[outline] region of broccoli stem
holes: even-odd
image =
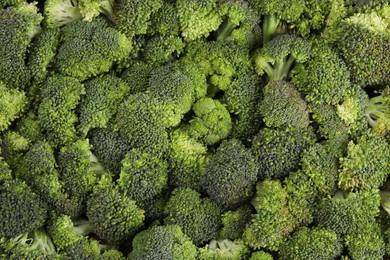
[[[266,15],[264,16],[263,27],[263,46],[272,39],[273,36],[279,25],[280,21],[280,19],[276,17],[276,15],[271,14],[273,15]]]
[[[276,61],[273,67],[269,65],[264,69],[268,76],[269,80],[274,80],[272,81],[279,80],[287,80],[289,76],[290,69],[296,58],[291,55],[286,59],[281,59]]]
[[[217,41],[221,41],[225,40],[230,37],[230,36],[232,32],[235,28],[237,25],[232,22],[231,19],[227,19],[220,28],[217,32],[217,36],[216,39]]]
[[[85,236],[91,233],[92,231],[92,226],[91,226],[89,221],[88,220],[80,219],[81,220],[77,220],[73,221],[74,225],[74,230],[75,228],[76,233],[82,236]]]
[[[380,118],[382,118],[386,120],[386,118],[390,113],[390,106],[387,105],[383,97],[384,96],[375,96],[377,97],[370,98],[368,106],[365,112],[365,117],[366,115],[367,120],[371,127],[375,127],[377,124],[376,120]]]

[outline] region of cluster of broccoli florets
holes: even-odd
[[[0,0],[0,259],[7,259],[196,260],[271,260],[384,259],[390,255],[390,0],[47,0],[39,2],[22,0]]]

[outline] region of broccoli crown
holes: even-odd
[[[181,37],[173,35],[162,36],[160,35],[155,35],[147,41],[144,47],[142,55],[145,60],[152,64],[163,64],[166,62],[174,60],[183,52],[185,45]]]
[[[246,225],[251,221],[252,210],[250,205],[246,204],[234,210],[227,211],[223,213],[221,217],[223,226],[220,231],[219,238],[225,238],[232,239],[232,240],[241,238],[245,229]]]
[[[367,14],[356,14],[344,20],[341,24],[341,30],[337,44],[351,73],[351,81],[363,87],[382,84],[390,84],[390,60],[387,58],[390,44],[390,30],[387,21],[374,12]]]
[[[195,245],[198,245],[217,237],[221,225],[221,221],[220,217],[221,213],[221,208],[214,202],[207,198],[201,198],[199,193],[189,188],[177,188],[173,191],[164,211],[167,216],[164,220],[164,223],[168,225],[178,225],[185,234],[189,236]]]
[[[249,250],[245,244],[241,240],[233,241],[226,239],[221,239],[219,240],[211,240],[205,247],[198,249],[198,259],[203,260],[211,260],[232,259],[237,260],[242,259],[246,259],[249,254]]]
[[[337,51],[330,46],[320,40],[313,40],[312,54],[310,58],[303,63],[296,65],[292,72],[292,82],[301,91],[306,94],[306,98],[309,102],[318,103],[325,103],[333,105],[337,105],[347,95],[346,91],[351,87],[350,74],[344,61],[339,56]]]
[[[340,238],[334,231],[319,227],[310,228],[306,227],[301,227],[289,238],[280,250],[279,255],[280,259],[319,259],[323,260],[328,259],[335,259],[341,254],[343,247],[342,243]]]
[[[288,175],[288,173],[298,169],[300,159],[303,151],[315,143],[316,137],[315,137],[313,128],[310,127],[306,128],[290,128],[282,129],[262,128],[252,141],[252,150],[258,162],[259,168],[259,173],[261,178],[279,178]],[[274,158],[278,158],[277,162]]]
[[[347,248],[349,256],[354,259],[383,259],[385,252],[385,242],[381,230],[379,223],[375,221],[369,226],[354,233],[347,234],[344,239],[345,239],[345,244]]]
[[[230,134],[232,127],[232,123],[230,115],[225,106],[218,101],[210,98],[206,98],[202,98],[195,102],[192,108],[192,110],[196,116],[190,120],[190,122],[183,128],[188,132],[189,136],[193,138],[202,142],[207,145],[211,145],[216,143],[226,138]]]
[[[0,33],[2,41],[0,48],[0,83],[1,81],[11,88],[17,88],[22,89],[26,87],[29,83],[31,76],[25,61],[28,47],[33,37],[39,30],[39,24],[43,18],[41,14],[38,13],[38,8],[35,6],[36,2],[28,4],[28,3],[24,1],[15,7],[1,8],[0,11]]]
[[[69,258],[72,259],[86,259],[90,260],[95,259],[99,259],[101,252],[98,241],[94,240],[84,239],[82,239],[77,241],[77,242],[73,244],[64,251],[64,255]]]
[[[292,127],[307,128],[310,122],[309,119],[309,113],[307,108],[307,104],[300,92],[296,88],[294,85],[286,81],[271,81],[263,88],[263,98],[260,104],[260,112],[267,127]]]
[[[218,10],[217,0],[176,0],[176,6],[178,15],[180,23],[181,34],[185,41],[191,41],[195,40],[204,36],[208,36],[210,32],[216,30],[222,22],[222,19]]]
[[[170,134],[170,148],[168,153],[169,171],[169,184],[173,187],[185,187],[200,191],[201,187],[200,180],[204,173],[205,166],[210,157],[206,146],[200,142],[190,137],[186,131],[181,128],[173,130]]]
[[[109,70],[115,61],[119,61],[127,57],[130,53],[132,47],[131,42],[126,36],[109,26],[108,22],[103,19],[97,18],[90,22],[76,21],[68,24],[61,29],[63,41],[60,44],[56,58],[55,66],[58,71],[65,75],[74,77],[81,81],[85,80],[92,77]]]
[[[120,104],[129,90],[129,86],[119,78],[109,74],[99,76],[85,82],[84,81],[85,93],[81,98],[80,103],[78,108],[79,112],[79,122],[78,129],[85,137],[90,129],[98,127],[106,127],[108,122],[116,112]]]
[[[116,127],[121,135],[126,138],[131,148],[136,148],[142,151],[153,153],[160,156],[166,152],[168,148],[168,135],[164,125],[164,119],[162,119],[162,111],[158,109],[156,100],[144,93],[138,93],[129,96],[119,107],[116,115],[114,119]]]
[[[70,77],[58,75],[53,75],[46,80],[43,86],[42,94],[42,101],[39,106],[38,112],[38,116],[48,139],[58,145],[67,143],[73,141],[76,137],[76,130],[74,126],[78,119],[74,111],[80,99],[81,95],[85,93],[84,86],[77,80]]]
[[[15,119],[19,117],[21,113],[26,109],[27,99],[25,93],[16,89],[8,88],[0,79],[0,131],[6,130]]]
[[[115,2],[114,8],[113,19],[116,28],[123,33],[129,38],[131,38],[139,34],[146,34],[151,23],[151,15],[156,12],[162,7],[163,1],[161,0],[146,0],[148,1],[140,0],[120,0]]]
[[[178,12],[174,2],[169,0],[163,0],[162,6],[157,12],[153,12],[150,19],[151,21],[149,28],[148,28],[151,34],[159,34],[163,36],[169,36],[167,35],[175,36],[179,36],[180,32],[180,24]]]
[[[160,111],[162,111],[162,115],[167,127],[175,126],[179,124],[184,114],[190,111],[192,105],[195,100],[197,88],[206,89],[206,79],[197,68],[189,64],[186,64],[182,62],[173,62],[155,69],[151,74],[149,80],[149,90],[152,97],[156,97]]]
[[[48,69],[52,66],[60,40],[60,28],[48,28],[44,30],[34,38],[28,50],[29,52],[27,65],[33,79],[33,84],[38,84],[43,83],[48,73]],[[31,96],[36,93],[30,93]]]
[[[240,205],[254,194],[254,187],[257,180],[258,171],[257,164],[250,150],[245,147],[239,140],[235,139],[230,140],[224,140],[218,148],[212,158],[206,165],[204,174],[201,179],[201,183],[203,188],[213,201],[225,208],[234,208]]]
[[[272,250],[278,250],[279,246],[283,243],[287,236],[293,231],[297,224],[293,216],[289,211],[287,203],[288,195],[286,190],[282,186],[281,182],[278,180],[265,180],[258,183],[256,187],[257,192],[253,199],[252,203],[256,210],[256,214],[253,214],[251,221],[246,227],[243,237],[246,243],[248,243],[250,247],[255,249],[264,248]]]
[[[359,138],[356,143],[351,141],[348,145],[348,152],[346,157],[340,158],[340,166],[341,166],[338,183],[339,187],[344,190],[368,190],[373,188],[377,188],[383,185],[387,178],[390,171],[390,164],[389,160],[390,156],[390,147],[384,138],[371,131],[367,131],[364,135]]]
[[[133,249],[127,259],[141,260],[142,259],[148,260],[159,259],[163,260],[174,259],[197,259],[197,249],[188,236],[183,232],[179,226],[175,225],[168,225],[164,226],[154,226],[137,234],[132,241]]]
[[[250,260],[272,260],[274,259],[272,255],[271,254],[264,251],[256,251],[251,254]]]
[[[34,193],[26,183],[18,179],[8,178],[4,180],[0,179],[0,237],[4,237],[8,239],[16,237],[24,233],[28,233],[43,226],[47,215],[47,207],[41,200],[38,195]]]
[[[303,172],[308,176],[315,186],[318,191],[322,194],[327,195],[332,195],[337,189],[337,185],[339,165],[338,158],[330,153],[327,146],[322,144],[317,143],[307,149],[302,153],[301,162],[301,167]]]
[[[121,79],[125,82],[126,82],[129,88],[129,94],[134,94],[140,92],[144,92],[148,90],[149,88],[149,79],[151,74],[155,69],[156,65],[150,63],[139,61],[135,61],[131,63],[130,62],[129,68],[125,69],[122,73],[121,75]]]
[[[333,197],[325,197],[320,200],[315,216],[315,222],[319,225],[325,228],[330,229],[339,234],[342,235],[349,233],[353,233],[366,228],[368,226],[375,221],[375,217],[379,214],[380,196],[378,190],[374,189],[372,190],[366,190],[355,192],[345,193],[341,191],[336,192]]]
[[[93,232],[109,243],[115,244],[119,244],[126,241],[135,234],[137,230],[143,226],[144,216],[144,211],[137,206],[135,201],[122,194],[115,187],[108,187],[102,189],[96,190],[91,196],[87,203],[87,212],[86,214],[91,225]]]
[[[146,202],[151,200],[161,193],[161,192],[167,185],[168,174],[167,167],[167,163],[159,158],[151,154],[141,152],[136,149],[133,149],[128,152],[122,162],[122,166],[120,176],[117,182],[120,190],[129,197],[139,202]]]
[[[291,34],[282,34],[284,35],[279,35],[274,38],[255,53],[254,58],[256,71],[260,76],[266,74],[269,80],[288,80],[289,78],[290,71],[294,63],[302,63],[309,59],[311,51],[310,43],[306,40],[298,36]]]

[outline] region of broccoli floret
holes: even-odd
[[[129,240],[143,225],[144,217],[144,211],[137,206],[135,201],[120,193],[118,189],[113,187],[107,187],[102,189],[98,189],[92,194],[87,203],[87,211],[86,215],[91,225],[93,232],[106,241],[111,244],[118,245]]]
[[[149,88],[149,80],[151,73],[155,70],[157,65],[152,64],[145,62],[139,61],[135,61],[130,63],[129,67],[122,72],[121,76],[122,80],[126,82],[130,88],[129,93],[130,94],[134,94],[140,92],[146,92]]]
[[[163,36],[179,36],[180,32],[180,26],[179,17],[174,1],[167,0],[163,0],[162,6],[158,11],[151,14],[151,24],[149,28],[149,34],[159,34]]]
[[[217,240],[212,240],[204,247],[198,249],[198,260],[228,260],[235,260],[246,259],[249,254],[249,250],[245,244],[241,240],[233,241],[226,239],[221,239]]]
[[[169,163],[169,185],[173,187],[185,187],[200,191],[201,187],[200,180],[204,173],[205,166],[210,157],[207,147],[203,144],[192,138],[181,128],[173,130],[170,134],[170,145],[168,161]]]
[[[272,250],[277,250],[285,240],[289,234],[293,231],[297,224],[292,214],[289,212],[287,203],[288,199],[287,191],[283,188],[281,182],[278,180],[265,180],[258,183],[256,187],[257,191],[252,203],[256,210],[256,214],[253,214],[250,224],[247,225],[244,233],[243,238],[249,245],[252,249],[266,248]]]
[[[128,152],[122,162],[122,166],[120,176],[117,182],[120,190],[129,197],[140,203],[144,203],[150,201],[160,194],[167,185],[168,179],[167,163],[163,160],[151,154],[141,152],[136,149],[133,149]]]
[[[74,77],[81,81],[85,80],[89,78],[108,71],[112,67],[113,63],[121,60],[129,56],[132,46],[131,41],[126,38],[126,36],[109,26],[109,23],[102,18],[95,18],[92,22],[76,21],[68,24],[61,29],[63,41],[60,44],[56,58],[55,67],[59,72],[65,75]]]
[[[374,189],[372,190],[366,190],[346,193],[342,191],[337,191],[333,197],[323,197],[318,204],[315,214],[315,221],[318,225],[331,230],[341,235],[352,233],[365,229],[374,222],[379,213],[380,199],[379,190]]]
[[[262,178],[268,177],[269,178],[281,178],[298,169],[301,156],[303,151],[315,143],[316,139],[313,128],[310,127],[306,128],[288,128],[282,129],[262,128],[252,141],[252,149],[259,166],[259,177]]]
[[[113,21],[116,28],[123,33],[130,39],[136,35],[142,34],[146,34],[151,23],[151,15],[156,12],[161,8],[163,4],[162,0],[120,0],[115,2],[114,6]]]
[[[28,4],[26,1],[14,7],[2,8],[0,10],[0,33],[2,41],[0,48],[0,80],[10,88],[24,89],[29,85],[31,76],[25,61],[27,56],[27,49],[32,39],[40,29],[39,25],[43,18],[41,14],[38,13],[38,8],[35,6],[36,2]]]
[[[183,51],[185,44],[180,36],[176,36],[170,35],[166,36],[156,35],[148,40],[145,45],[143,51],[143,59],[149,63],[156,64],[163,64],[170,61],[177,59]]]
[[[207,145],[212,145],[228,137],[231,131],[232,127],[232,123],[230,115],[225,106],[218,101],[210,98],[201,98],[194,104],[192,110],[195,115],[185,127],[184,125],[184,130],[187,131],[189,136]]]
[[[288,23],[291,22],[293,23],[297,21],[305,9],[305,0],[290,0],[286,1],[282,0],[266,0],[262,1],[254,0],[248,0],[255,10],[264,16],[262,21],[263,41],[264,45],[270,41],[278,30],[278,27],[282,27],[281,23],[286,22]]]
[[[250,258],[250,260],[272,260],[274,259],[272,255],[271,254],[264,251],[255,251],[257,252],[253,252]]]
[[[86,259],[90,260],[95,259],[99,259],[101,252],[98,241],[94,240],[82,239],[75,243],[70,246],[64,253],[69,259]]]
[[[310,58],[311,48],[310,43],[306,40],[296,35],[284,34],[276,37],[266,44],[254,54],[255,67],[256,71],[260,76],[266,73],[268,80],[288,80],[290,76],[290,71],[294,63],[302,63]]]
[[[371,131],[367,131],[364,135],[359,138],[356,142],[351,141],[348,145],[348,152],[346,157],[340,158],[340,170],[338,184],[341,189],[346,190],[366,190],[382,186],[388,177],[390,170],[390,164],[389,160],[390,156],[390,146],[382,136],[379,136]]]
[[[42,101],[39,106],[38,113],[38,117],[49,141],[51,141],[58,145],[67,143],[73,141],[76,137],[76,130],[74,126],[78,119],[74,111],[80,99],[81,95],[85,93],[84,86],[77,80],[70,77],[58,75],[53,75],[46,80],[42,88]]]
[[[142,260],[150,260],[159,259],[164,260],[173,259],[171,260],[185,259],[192,260],[197,259],[197,249],[188,236],[184,234],[179,226],[175,225],[168,225],[164,226],[154,226],[137,234],[132,241],[133,249],[127,259]]]
[[[287,259],[312,259],[310,260],[319,259],[323,260],[332,259],[336,259],[342,252],[343,246],[340,238],[334,231],[319,227],[310,228],[306,227],[301,227],[293,234],[281,248],[279,254],[279,258],[284,260]]]
[[[178,15],[180,23],[181,34],[185,41],[191,41],[195,40],[204,36],[207,37],[211,31],[216,30],[222,22],[222,19],[218,10],[217,0],[176,0],[176,6]]]
[[[369,99],[368,105],[365,111],[365,115],[370,126],[374,128],[379,127],[383,124],[386,130],[390,130],[390,84],[378,93],[380,94],[376,96]]]
[[[118,131],[127,141],[131,148],[136,148],[144,152],[149,152],[156,155],[161,156],[168,150],[168,135],[165,126],[165,121],[162,115],[162,111],[158,109],[158,104],[157,100],[144,93],[138,93],[129,96],[120,106],[114,119],[115,127]]]
[[[258,170],[257,164],[250,150],[245,147],[239,140],[234,139],[223,141],[216,151],[211,159],[206,165],[204,173],[201,179],[202,186],[212,200],[222,207],[231,209],[240,205],[254,194],[254,187],[257,180]]]
[[[78,109],[80,122],[77,128],[85,137],[90,129],[98,127],[107,127],[107,123],[116,112],[120,104],[123,100],[129,89],[128,85],[120,79],[110,74],[106,75],[103,75],[84,82],[85,90],[85,95],[82,96],[80,102]]]
[[[309,102],[316,103],[325,103],[333,105],[336,105],[343,100],[346,95],[346,91],[351,87],[350,74],[344,61],[339,56],[337,51],[329,45],[320,40],[313,40],[312,54],[306,62],[296,65],[292,72],[292,81],[302,93],[306,94],[306,98]]]
[[[198,245],[217,237],[221,224],[221,208],[215,203],[208,198],[201,198],[199,193],[188,188],[176,188],[173,192],[168,202],[165,207],[165,213],[168,216],[164,219],[164,223],[168,225],[176,225],[180,226],[183,232],[190,237],[194,244]]]
[[[301,94],[294,85],[286,81],[270,81],[263,89],[263,98],[260,103],[260,112],[267,127],[288,127],[307,128],[310,122],[309,119],[309,114],[306,102]]]
[[[44,6],[44,10],[45,22],[48,28],[55,28],[63,26],[74,21],[82,19],[82,14],[80,13],[80,9],[78,5],[78,0],[46,0]]]
[[[151,74],[149,80],[149,89],[151,96],[157,100],[158,104],[158,108],[161,112],[166,127],[170,127],[177,126],[185,113],[189,112],[199,92],[198,89],[205,90],[207,86],[205,77],[195,66],[181,62],[173,62],[155,69]]]
[[[22,234],[31,232],[43,226],[47,216],[47,207],[41,200],[38,195],[34,193],[30,187],[24,182],[18,179],[13,179],[10,177],[3,179],[5,177],[0,177],[0,237],[4,237],[8,239],[18,236]],[[3,163],[4,169],[2,170],[7,170],[7,165]]]
[[[250,223],[252,213],[252,209],[250,205],[244,205],[234,210],[224,212],[221,217],[223,226],[219,233],[219,237],[224,238],[232,239],[232,240],[241,238],[244,232],[246,225]]]
[[[368,14],[359,13],[344,20],[341,24],[341,30],[339,38],[336,44],[341,51],[348,68],[351,72],[351,78],[352,82],[364,87],[375,85],[386,84],[390,84],[390,60],[388,57],[390,41],[390,33],[387,21],[373,11],[372,13]]]
[[[16,89],[9,88],[0,80],[0,131],[6,130],[15,119],[19,117],[22,112],[26,109],[27,102],[27,98],[24,92]]]

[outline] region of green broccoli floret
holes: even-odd
[[[222,19],[218,10],[217,0],[176,0],[176,6],[178,15],[180,23],[181,34],[185,41],[192,41],[202,37],[207,37],[209,33],[217,29],[222,22]]]
[[[78,5],[78,0],[47,0],[44,4],[44,12],[45,22],[48,28],[55,28],[63,26],[74,21],[82,19],[82,14],[80,13],[80,9]]]
[[[162,36],[179,36],[180,32],[180,25],[179,16],[175,5],[175,1],[167,0],[163,0],[162,6],[157,12],[153,12],[150,19],[151,23],[148,29],[150,34],[158,34]]]
[[[233,240],[241,238],[244,232],[246,225],[250,223],[252,212],[252,207],[246,204],[234,210],[224,212],[221,217],[223,226],[219,233],[219,237],[224,238],[232,239]]]
[[[309,119],[309,114],[306,102],[301,94],[294,85],[286,81],[270,81],[263,89],[263,98],[260,104],[260,112],[267,127],[288,127],[307,128],[310,122]]]
[[[157,100],[144,93],[138,93],[129,96],[119,107],[116,115],[114,118],[115,127],[122,136],[124,137],[131,148],[136,148],[141,151],[151,153],[160,156],[166,152],[168,148],[168,135],[165,126],[165,120],[162,115],[162,111],[158,109],[158,104]]]
[[[20,135],[27,139],[31,143],[35,143],[36,141],[44,139],[41,130],[40,120],[39,120],[37,114],[36,116],[36,111],[29,111],[21,117],[16,123],[15,128]]]
[[[366,190],[355,192],[346,193],[342,191],[337,191],[333,197],[323,197],[320,201],[317,207],[317,211],[315,213],[315,221],[318,225],[331,230],[341,235],[357,232],[365,229],[374,222],[379,213],[380,199],[379,190],[375,189],[371,190]]]
[[[210,157],[207,147],[205,145],[190,137],[186,131],[181,128],[179,128],[170,132],[170,148],[168,153],[169,171],[169,185],[173,187],[184,187],[199,191],[201,190],[201,185],[200,180],[204,173],[205,166]]]
[[[170,61],[175,60],[180,56],[184,49],[185,45],[181,37],[172,35],[163,36],[159,35],[155,35],[147,41],[144,47],[142,55],[145,61],[149,63],[156,64],[163,64]]]
[[[135,201],[120,193],[118,189],[113,187],[106,187],[102,189],[98,189],[92,194],[87,203],[87,211],[86,215],[91,225],[93,232],[97,234],[102,239],[111,244],[118,245],[129,240],[143,225],[144,217],[144,211],[137,206]]]
[[[204,173],[201,179],[202,186],[212,200],[222,207],[232,209],[240,205],[254,194],[254,187],[257,180],[258,170],[257,163],[250,150],[245,147],[239,140],[234,139],[223,141],[216,151],[211,159],[206,165]]]
[[[183,232],[190,237],[194,244],[198,245],[217,237],[221,224],[221,208],[214,202],[207,198],[201,198],[199,193],[188,188],[175,188],[173,191],[164,211],[167,216],[164,220],[164,223],[168,225],[176,225],[180,226]]]
[[[207,86],[205,77],[195,66],[181,62],[173,62],[155,69],[151,74],[149,80],[149,87],[150,95],[157,100],[157,104],[158,108],[161,112],[166,127],[170,127],[177,126],[180,122],[184,114],[190,111],[192,105],[200,92],[205,92]]]
[[[166,260],[170,259],[175,260],[184,259],[193,260],[197,259],[197,249],[188,236],[184,234],[179,226],[175,225],[168,225],[164,226],[154,226],[137,234],[132,241],[133,249],[127,259],[142,260],[152,260],[157,259]]]
[[[307,40],[295,35],[285,34],[276,37],[266,44],[254,54],[254,59],[256,72],[260,75],[266,74],[269,80],[288,80],[290,76],[290,71],[294,63],[302,63],[310,58],[311,49],[310,44]]]
[[[140,92],[146,92],[149,88],[149,80],[151,73],[155,70],[157,65],[141,61],[134,61],[130,63],[128,68],[123,71],[121,75],[122,80],[126,82],[130,88],[129,93],[130,94],[134,94]]]
[[[85,90],[85,95],[82,96],[78,107],[79,117],[80,122],[77,128],[81,133],[85,137],[90,129],[98,127],[107,127],[107,123],[116,112],[120,104],[123,100],[129,89],[129,86],[122,80],[110,74],[102,75],[84,82]]]
[[[64,253],[69,259],[98,259],[101,255],[101,249],[100,249],[98,241],[94,240],[82,239],[75,243],[70,246]]]
[[[263,41],[264,45],[270,41],[273,37],[277,31],[279,27],[282,27],[282,23],[285,22],[289,23],[298,21],[299,18],[305,9],[305,0],[290,0],[286,1],[282,0],[266,0],[262,1],[254,0],[248,0],[255,10],[264,16],[262,21]]]
[[[376,96],[369,99],[368,105],[365,111],[365,115],[367,120],[371,127],[379,127],[383,124],[386,130],[390,130],[390,84],[378,93],[380,94]]]
[[[12,89],[7,87],[1,80],[0,83],[0,131],[6,130],[15,119],[19,117],[22,112],[26,109],[27,99],[25,93],[16,89]]]
[[[130,39],[136,35],[142,34],[146,34],[151,23],[151,15],[156,12],[161,8],[163,4],[163,0],[124,0],[115,1],[114,8],[114,12],[112,17],[116,28],[123,33]]]
[[[25,61],[27,57],[27,49],[32,39],[40,29],[39,25],[43,18],[41,14],[38,13],[38,8],[35,6],[36,2],[27,4],[29,3],[22,1],[24,2],[14,7],[2,8],[0,10],[0,32],[2,43],[0,47],[0,81],[6,84],[10,88],[24,89],[29,85],[31,76]]]
[[[371,131],[367,131],[364,135],[359,138],[356,142],[351,141],[348,145],[348,152],[346,157],[340,158],[340,170],[338,184],[341,189],[346,190],[368,190],[374,188],[378,188],[384,184],[390,172],[390,146],[382,136],[379,136]]]
[[[232,121],[232,131],[230,135],[235,138],[245,141],[250,141],[253,136],[259,131],[261,124],[261,116],[258,108],[261,103],[261,88],[263,83],[261,78],[254,71],[250,71],[247,73],[240,73],[231,83],[223,92],[223,97],[220,99],[221,103],[225,104],[228,111],[230,112]]]
[[[210,98],[201,98],[194,104],[192,110],[195,115],[190,121],[184,128],[185,131],[187,131],[189,136],[207,145],[212,145],[226,138],[230,134],[232,127],[232,123],[230,115],[225,106],[218,101]]]
[[[264,251],[255,251],[257,252],[253,252],[250,258],[250,260],[272,260],[274,259],[272,255],[271,254]]]
[[[22,234],[31,232],[43,226],[47,216],[47,207],[41,200],[38,195],[34,193],[30,187],[24,182],[18,179],[14,179],[10,176],[5,179],[4,177],[0,176],[0,237],[4,237],[8,239],[16,237]],[[2,162],[2,171],[10,171],[4,161]]]
[[[385,243],[384,238],[382,234],[381,228],[378,222],[374,221],[369,227],[365,227],[364,229],[360,229],[356,232],[347,234],[344,238],[346,247],[348,251],[348,255],[353,259],[368,259],[379,260],[384,258],[385,252]]]
[[[303,151],[315,143],[316,139],[313,128],[310,127],[306,128],[288,128],[282,129],[262,128],[252,141],[252,149],[260,168],[259,173],[259,178],[281,178],[298,169],[300,159]]]
[[[114,62],[122,60],[129,56],[132,46],[131,41],[123,34],[110,27],[109,23],[102,18],[95,18],[92,22],[76,21],[68,24],[61,29],[63,41],[60,44],[56,58],[55,67],[59,72],[65,75],[74,77],[81,81],[85,80],[89,78],[110,70]]]
[[[73,141],[76,137],[76,130],[74,126],[78,119],[74,111],[80,99],[81,95],[85,93],[84,86],[77,80],[70,77],[58,75],[53,75],[46,80],[42,88],[42,101],[39,106],[38,112],[38,116],[43,129],[44,130],[49,141],[51,141],[58,145],[67,143]]]
[[[47,234],[44,229],[38,229],[30,233],[22,234],[18,236],[5,241],[0,240],[0,255],[2,259],[46,259],[51,260],[60,259],[61,257],[56,251],[56,249],[53,244],[50,237]]]
[[[252,203],[255,208],[257,213],[252,215],[251,223],[246,226],[246,228],[242,238],[247,242],[252,249],[266,248],[272,250],[277,250],[285,240],[289,234],[293,231],[297,224],[293,216],[289,211],[287,203],[288,201],[288,195],[286,190],[282,186],[281,182],[278,180],[265,180],[259,183],[256,186],[257,191]]]
[[[319,260],[336,259],[342,252],[343,246],[340,238],[334,231],[319,227],[307,228],[309,227],[301,227],[293,234],[281,248],[279,252],[279,259],[287,260],[296,259],[306,259],[310,260],[321,259]]]
[[[29,52],[27,65],[32,77],[34,85],[43,83],[49,70],[50,70],[59,44],[60,38],[60,29],[56,28],[45,28],[42,32],[35,37],[29,47]],[[33,92],[31,87],[29,95],[33,97],[38,94]]]
[[[390,31],[388,27],[388,23],[375,12],[367,14],[359,13],[345,19],[341,24],[341,30],[337,44],[351,73],[351,81],[362,87],[384,84],[390,84],[390,60],[388,57],[390,41]]]
[[[325,145],[317,143],[303,151],[301,159],[301,167],[303,172],[309,177],[311,181],[319,192],[323,195],[331,195],[335,193],[337,189],[338,172],[339,168],[339,162],[337,157],[333,155],[328,151],[330,149]]]
[[[16,6],[26,1],[22,0],[1,0],[0,3],[0,8],[3,8],[11,6]]]
[[[92,151],[94,155],[98,158],[98,160],[105,168],[116,176],[119,176],[121,168],[121,162],[124,158],[127,152],[130,148],[129,144],[125,138],[115,131],[110,127],[108,128],[95,128],[89,132],[89,139],[92,146]]]
[[[120,176],[117,181],[120,191],[127,195],[130,198],[142,204],[152,200],[161,193],[163,189],[167,186],[168,178],[167,163],[163,160],[151,154],[141,152],[136,149],[133,149],[128,152],[122,162],[122,166]]]
[[[346,92],[351,87],[350,74],[345,63],[341,58],[336,50],[322,41],[316,39],[312,41],[312,54],[304,63],[298,64],[295,67],[292,71],[292,81],[302,93],[306,94],[306,98],[309,102],[316,103],[325,103],[333,105],[337,105],[347,95]]]
[[[247,246],[240,240],[232,241],[228,239],[221,239],[217,240],[212,240],[204,247],[198,249],[198,260],[235,260],[246,259],[249,254],[249,250]]]

